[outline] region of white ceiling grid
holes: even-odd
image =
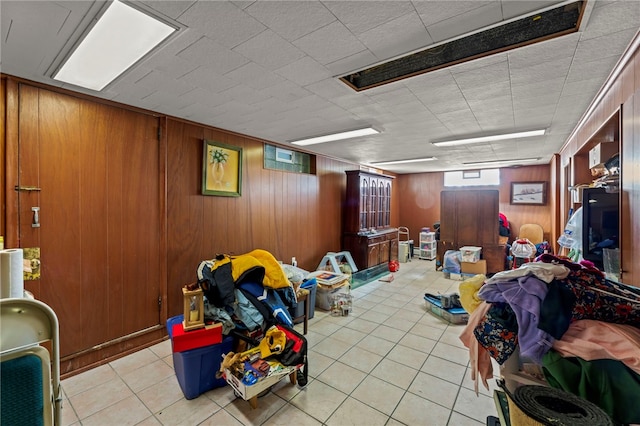
[[[286,145],[290,140],[372,125],[382,134],[304,147],[314,152],[363,164],[372,162],[434,156],[439,160],[386,167],[399,173],[461,169],[466,162],[535,157],[543,164],[560,148],[608,76],[623,51],[640,27],[640,0],[591,0],[579,32],[355,93],[337,77],[527,14],[567,2],[514,0],[318,1],[156,1],[132,2],[180,27],[179,34],[99,93],[55,82],[50,76],[99,11],[102,1],[1,1],[1,62],[2,72],[225,129]],[[432,141],[536,129],[547,128],[546,136],[457,147],[434,147]]]

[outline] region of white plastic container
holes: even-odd
[[[461,261],[464,262],[475,263],[480,260],[481,247],[469,246],[465,246],[460,248],[461,256]]]

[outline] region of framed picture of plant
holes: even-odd
[[[241,196],[242,164],[242,148],[228,145],[209,140],[204,140],[203,151],[202,190],[202,195],[210,195],[236,197]]]

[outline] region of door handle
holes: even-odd
[[[32,186],[15,186],[14,189],[16,191],[41,191],[41,189],[40,187]]]
[[[33,215],[32,226],[33,228],[37,228],[40,227],[39,216],[39,212],[40,208],[38,207],[32,207]]]

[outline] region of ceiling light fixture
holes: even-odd
[[[302,146],[322,143],[345,139],[353,138],[363,136],[381,133],[379,131],[371,127],[365,128],[342,132],[315,137],[303,139],[292,141],[289,143]]]
[[[369,164],[377,166],[387,165],[412,163],[421,162],[432,161],[438,159],[435,157],[426,157],[424,158],[409,159],[403,160],[397,160],[393,161],[379,162],[369,163]]]
[[[57,80],[97,91],[101,90],[167,38],[178,29],[118,1],[114,0],[89,32],[52,78]]]
[[[527,158],[523,159],[505,160],[497,160],[478,162],[473,162],[463,163],[464,165],[469,166],[482,166],[489,165],[506,164],[519,163],[534,162],[540,160],[539,156],[538,158]]]
[[[537,130],[495,135],[471,138],[436,142],[432,142],[433,145],[441,147],[444,146],[452,146],[497,141],[509,139],[523,138],[527,137],[540,136],[545,134],[546,129]]]

